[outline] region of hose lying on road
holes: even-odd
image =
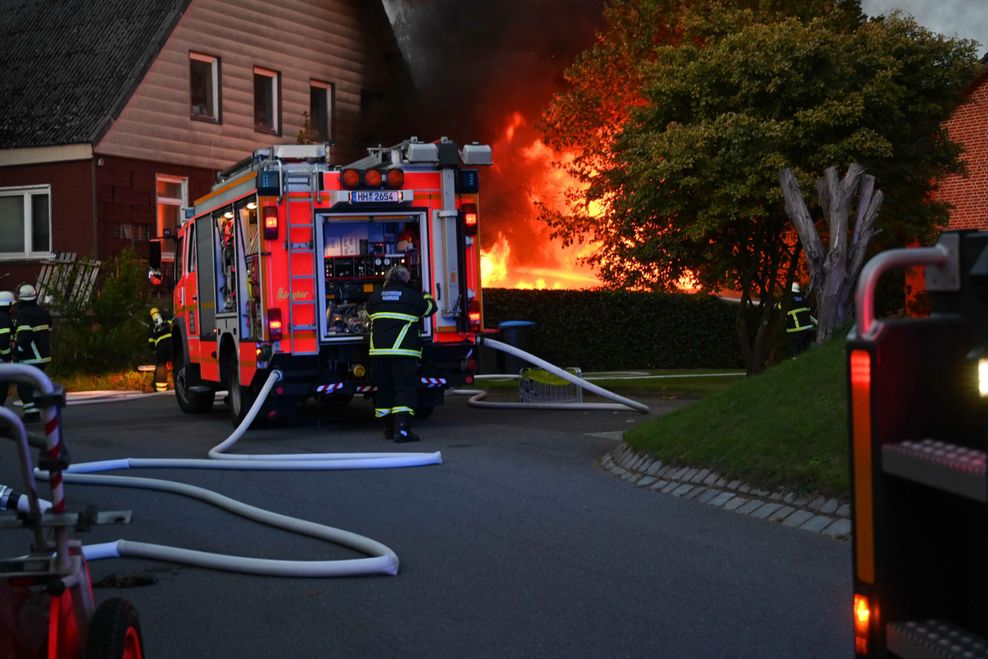
[[[167,480],[109,475],[102,475],[97,472],[133,468],[178,468],[256,470],[326,470],[404,467],[443,463],[441,453],[362,453],[235,456],[223,453],[236,443],[254,420],[274,384],[281,379],[280,371],[272,371],[243,421],[229,437],[209,451],[209,459],[147,459],[129,458],[74,464],[63,473],[64,481],[70,483],[146,489],[179,494],[203,501],[257,522],[347,547],[368,555],[364,558],[318,561],[278,560],[219,554],[169,546],[121,540],[82,547],[87,560],[124,556],[159,560],[233,572],[293,577],[328,577],[370,574],[398,574],[399,561],[395,552],[385,545],[354,533],[254,507],[203,488]],[[46,479],[49,473],[35,469],[39,479]]]

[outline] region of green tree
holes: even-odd
[[[947,211],[928,199],[936,178],[960,170],[959,151],[940,126],[975,73],[974,43],[942,38],[900,15],[864,22],[856,1],[799,3],[799,15],[786,14],[792,3],[766,1],[681,4],[659,0],[625,0],[611,4],[608,26],[594,50],[580,58],[567,75],[572,87],[557,97],[544,117],[549,142],[558,148],[577,148],[587,140],[571,171],[587,185],[571,202],[570,213],[541,213],[555,234],[567,240],[593,240],[602,245],[592,259],[604,280],[615,287],[669,290],[682,276],[693,275],[706,290],[733,289],[741,294],[736,326],[741,352],[750,373],[761,371],[784,320],[774,303],[798,274],[801,246],[787,218],[778,179],[780,170],[790,167],[804,187],[829,166],[858,162],[875,177],[886,194],[882,240],[885,245],[928,239]],[[633,72],[625,97],[631,110],[613,115],[600,113],[605,100],[587,97],[600,78],[608,80],[608,66]],[[664,17],[665,31],[613,19],[613,12],[624,18],[645,8]],[[599,141],[588,142],[594,130],[587,115],[600,117]],[[605,208],[598,215],[587,212],[591,201]]]

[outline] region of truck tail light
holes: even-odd
[[[854,503],[853,507],[855,556],[857,578],[867,583],[875,583],[874,521],[872,435],[871,407],[872,367],[872,357],[869,351],[862,349],[853,349],[849,357],[851,430],[853,461]]]
[[[869,600],[865,595],[855,594],[853,602],[855,652],[860,655],[864,655],[868,654],[868,640],[872,614],[871,605]]]
[[[381,170],[377,169],[369,169],[364,172],[364,185],[371,187],[379,187],[382,185],[383,177]]]
[[[280,341],[283,337],[283,330],[281,308],[271,308],[267,310],[269,341]]]
[[[473,332],[479,332],[481,329],[481,311],[479,302],[475,298],[470,301],[468,309],[468,314],[469,330]]]
[[[340,179],[343,187],[347,189],[352,189],[358,187],[361,181],[361,174],[359,170],[351,168],[349,168],[342,171]]]
[[[465,236],[472,236],[476,235],[478,227],[478,216],[476,204],[462,204],[459,211],[464,230]]]
[[[264,237],[267,240],[276,240],[278,237],[278,210],[276,206],[265,206],[263,209],[263,217],[264,223],[263,227]]]
[[[388,169],[386,176],[386,184],[388,188],[395,189],[400,189],[404,183],[404,172],[400,169]]]

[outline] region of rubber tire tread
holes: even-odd
[[[181,410],[186,413],[191,414],[200,414],[208,412],[213,408],[215,394],[211,392],[207,394],[195,393],[187,390],[187,396],[183,396],[179,391],[179,376],[178,369],[183,369],[182,379],[187,387],[196,385],[188,380],[188,374],[191,365],[184,364],[177,368],[173,375],[176,391],[176,399]]]
[[[141,651],[143,656],[143,638],[137,613],[130,601],[119,598],[112,598],[102,603],[96,610],[90,624],[89,635],[86,645],[84,659],[120,659],[124,658],[125,642],[128,629],[132,628],[136,630]]]

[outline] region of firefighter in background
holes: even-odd
[[[9,291],[0,291],[0,364],[8,364],[12,362],[13,356],[13,343],[15,328],[12,312],[12,307],[15,302],[14,294]],[[4,406],[8,397],[9,382],[0,379],[0,407]]]
[[[44,371],[51,361],[50,338],[52,322],[50,314],[37,303],[37,292],[34,286],[25,283],[19,286],[17,294],[17,309],[15,327],[16,360],[19,364],[32,365]],[[40,421],[40,411],[35,403],[33,387],[27,384],[17,383],[17,390],[23,405],[23,419],[27,422]]]
[[[157,307],[150,308],[149,345],[154,354],[155,360],[154,382],[155,392],[168,391],[168,363],[172,357],[170,322],[165,320]]]
[[[796,357],[804,351],[811,345],[816,325],[816,320],[812,315],[810,307],[802,294],[798,283],[792,284],[786,323],[786,331],[789,338],[791,357]]]
[[[372,295],[367,304],[367,310],[371,323],[370,355],[372,359],[372,377],[377,388],[375,399],[375,417],[385,419],[385,437],[399,443],[416,441],[420,438],[413,432],[411,423],[417,398],[418,373],[422,350],[419,328],[420,319],[433,315],[437,307],[432,297],[409,286],[410,271],[398,264],[387,271],[383,287]]]

